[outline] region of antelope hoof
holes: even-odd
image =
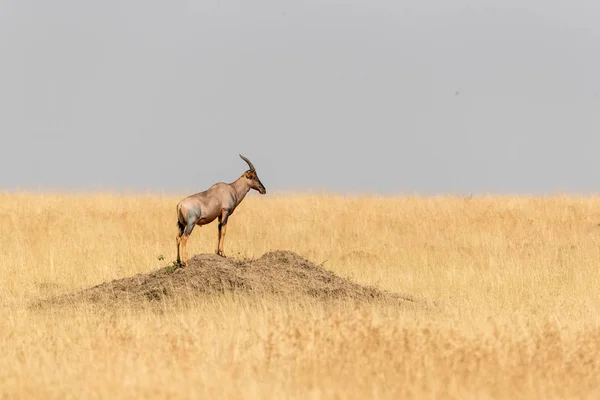
[[[222,257],[226,258],[225,254],[224,253],[224,252],[218,250],[217,252],[216,250],[216,254]]]

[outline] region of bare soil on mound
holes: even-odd
[[[307,296],[321,300],[332,299],[344,299],[361,301],[378,300],[400,302],[414,302],[409,297],[380,290],[376,288],[357,284],[307,260],[299,255],[289,251],[272,251],[257,259],[239,259],[225,258],[212,254],[196,255],[190,259],[187,266],[177,268],[165,267],[150,273],[111,281],[74,293],[47,300],[51,303],[75,302],[134,301],[140,300],[154,301],[188,294],[238,292],[292,296]]]

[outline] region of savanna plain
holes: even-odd
[[[182,196],[147,195],[3,193],[0,202],[0,398],[200,398],[279,399],[363,398],[382,399],[432,398],[441,399],[600,398],[600,198],[565,196],[531,197],[389,197],[318,194],[249,195],[230,218],[224,252],[232,259],[256,259],[273,250],[290,250],[325,269],[361,285],[402,294],[412,299],[399,304],[378,299],[332,299],[235,291],[219,293],[174,292],[168,297],[143,301],[72,302],[54,306],[38,306],[47,299],[166,267],[175,259],[176,203]],[[216,224],[196,228],[188,243],[188,254],[213,253],[217,238]]]

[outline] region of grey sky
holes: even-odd
[[[215,181],[234,181],[246,168],[238,153],[250,157],[269,191],[304,189],[358,192],[438,194],[453,193],[509,193],[600,192],[600,2],[590,1],[347,0],[160,1],[0,0],[0,190],[20,188],[31,190],[147,190],[178,193],[202,190]]]

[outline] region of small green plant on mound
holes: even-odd
[[[182,263],[177,261],[173,261],[173,262],[165,267],[165,272],[167,273],[171,273],[180,268],[183,268],[185,265]]]

